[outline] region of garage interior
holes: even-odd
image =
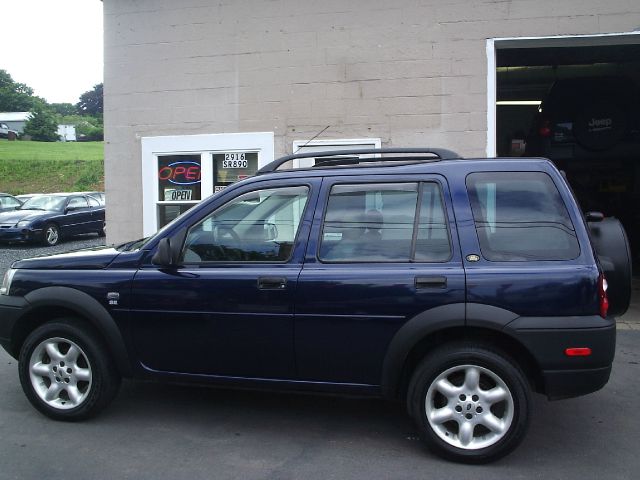
[[[640,265],[640,149],[640,35],[511,40],[496,42],[496,151],[498,156],[542,156],[551,159],[565,173],[584,211],[600,211],[606,216],[614,216],[622,221],[630,240],[635,273]]]

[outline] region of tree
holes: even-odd
[[[53,112],[58,115],[67,116],[73,115],[76,113],[76,109],[74,105],[70,103],[51,103],[50,106]]]
[[[31,117],[27,122],[24,129],[24,135],[28,135],[33,139],[31,140],[40,141],[51,142],[59,140],[59,136],[57,133],[58,126],[54,114],[49,110],[41,106],[36,106],[32,111]]]
[[[9,73],[5,70],[0,70],[0,111],[5,112],[28,111],[32,110],[36,106],[42,106],[46,104],[45,100],[33,95],[33,89],[25,84],[14,81]]]
[[[79,114],[86,115],[97,115],[103,113],[103,84],[101,83],[94,86],[92,90],[87,91],[80,96],[80,101],[75,105]]]

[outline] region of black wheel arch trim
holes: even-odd
[[[439,331],[452,328],[475,327],[491,330],[505,334],[515,339],[504,327],[518,318],[518,314],[505,309],[489,305],[473,303],[456,303],[436,307],[420,313],[406,322],[396,333],[390,343],[383,362],[381,388],[383,396],[387,398],[396,398],[402,377],[404,364],[413,348],[426,337]]]
[[[381,388],[383,396],[392,399],[396,397],[402,377],[403,367],[410,352],[423,338],[438,331],[453,327],[464,327],[465,321],[465,303],[455,303],[432,308],[420,313],[409,320],[396,332],[389,345],[383,363]]]
[[[115,322],[107,310],[97,300],[86,293],[73,288],[57,286],[39,288],[30,292],[24,296],[29,305],[22,316],[39,307],[63,307],[75,312],[84,318],[104,336],[106,346],[113,356],[121,375],[128,377],[132,376],[132,368],[123,337]]]

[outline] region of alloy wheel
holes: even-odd
[[[440,438],[451,446],[467,450],[476,450],[494,445],[506,435],[513,421],[515,404],[510,391],[506,384],[497,374],[486,368],[475,365],[460,365],[448,369],[436,377],[430,385],[425,398],[426,417],[432,429]]]
[[[75,342],[59,337],[45,339],[35,347],[29,361],[29,377],[34,390],[43,402],[56,409],[65,410],[77,407],[83,403],[91,390],[92,382],[92,372],[91,365],[84,351]]]

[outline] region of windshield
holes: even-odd
[[[44,195],[31,198],[24,203],[21,208],[23,210],[41,210],[58,211],[62,211],[67,197],[53,196],[48,196]]]

